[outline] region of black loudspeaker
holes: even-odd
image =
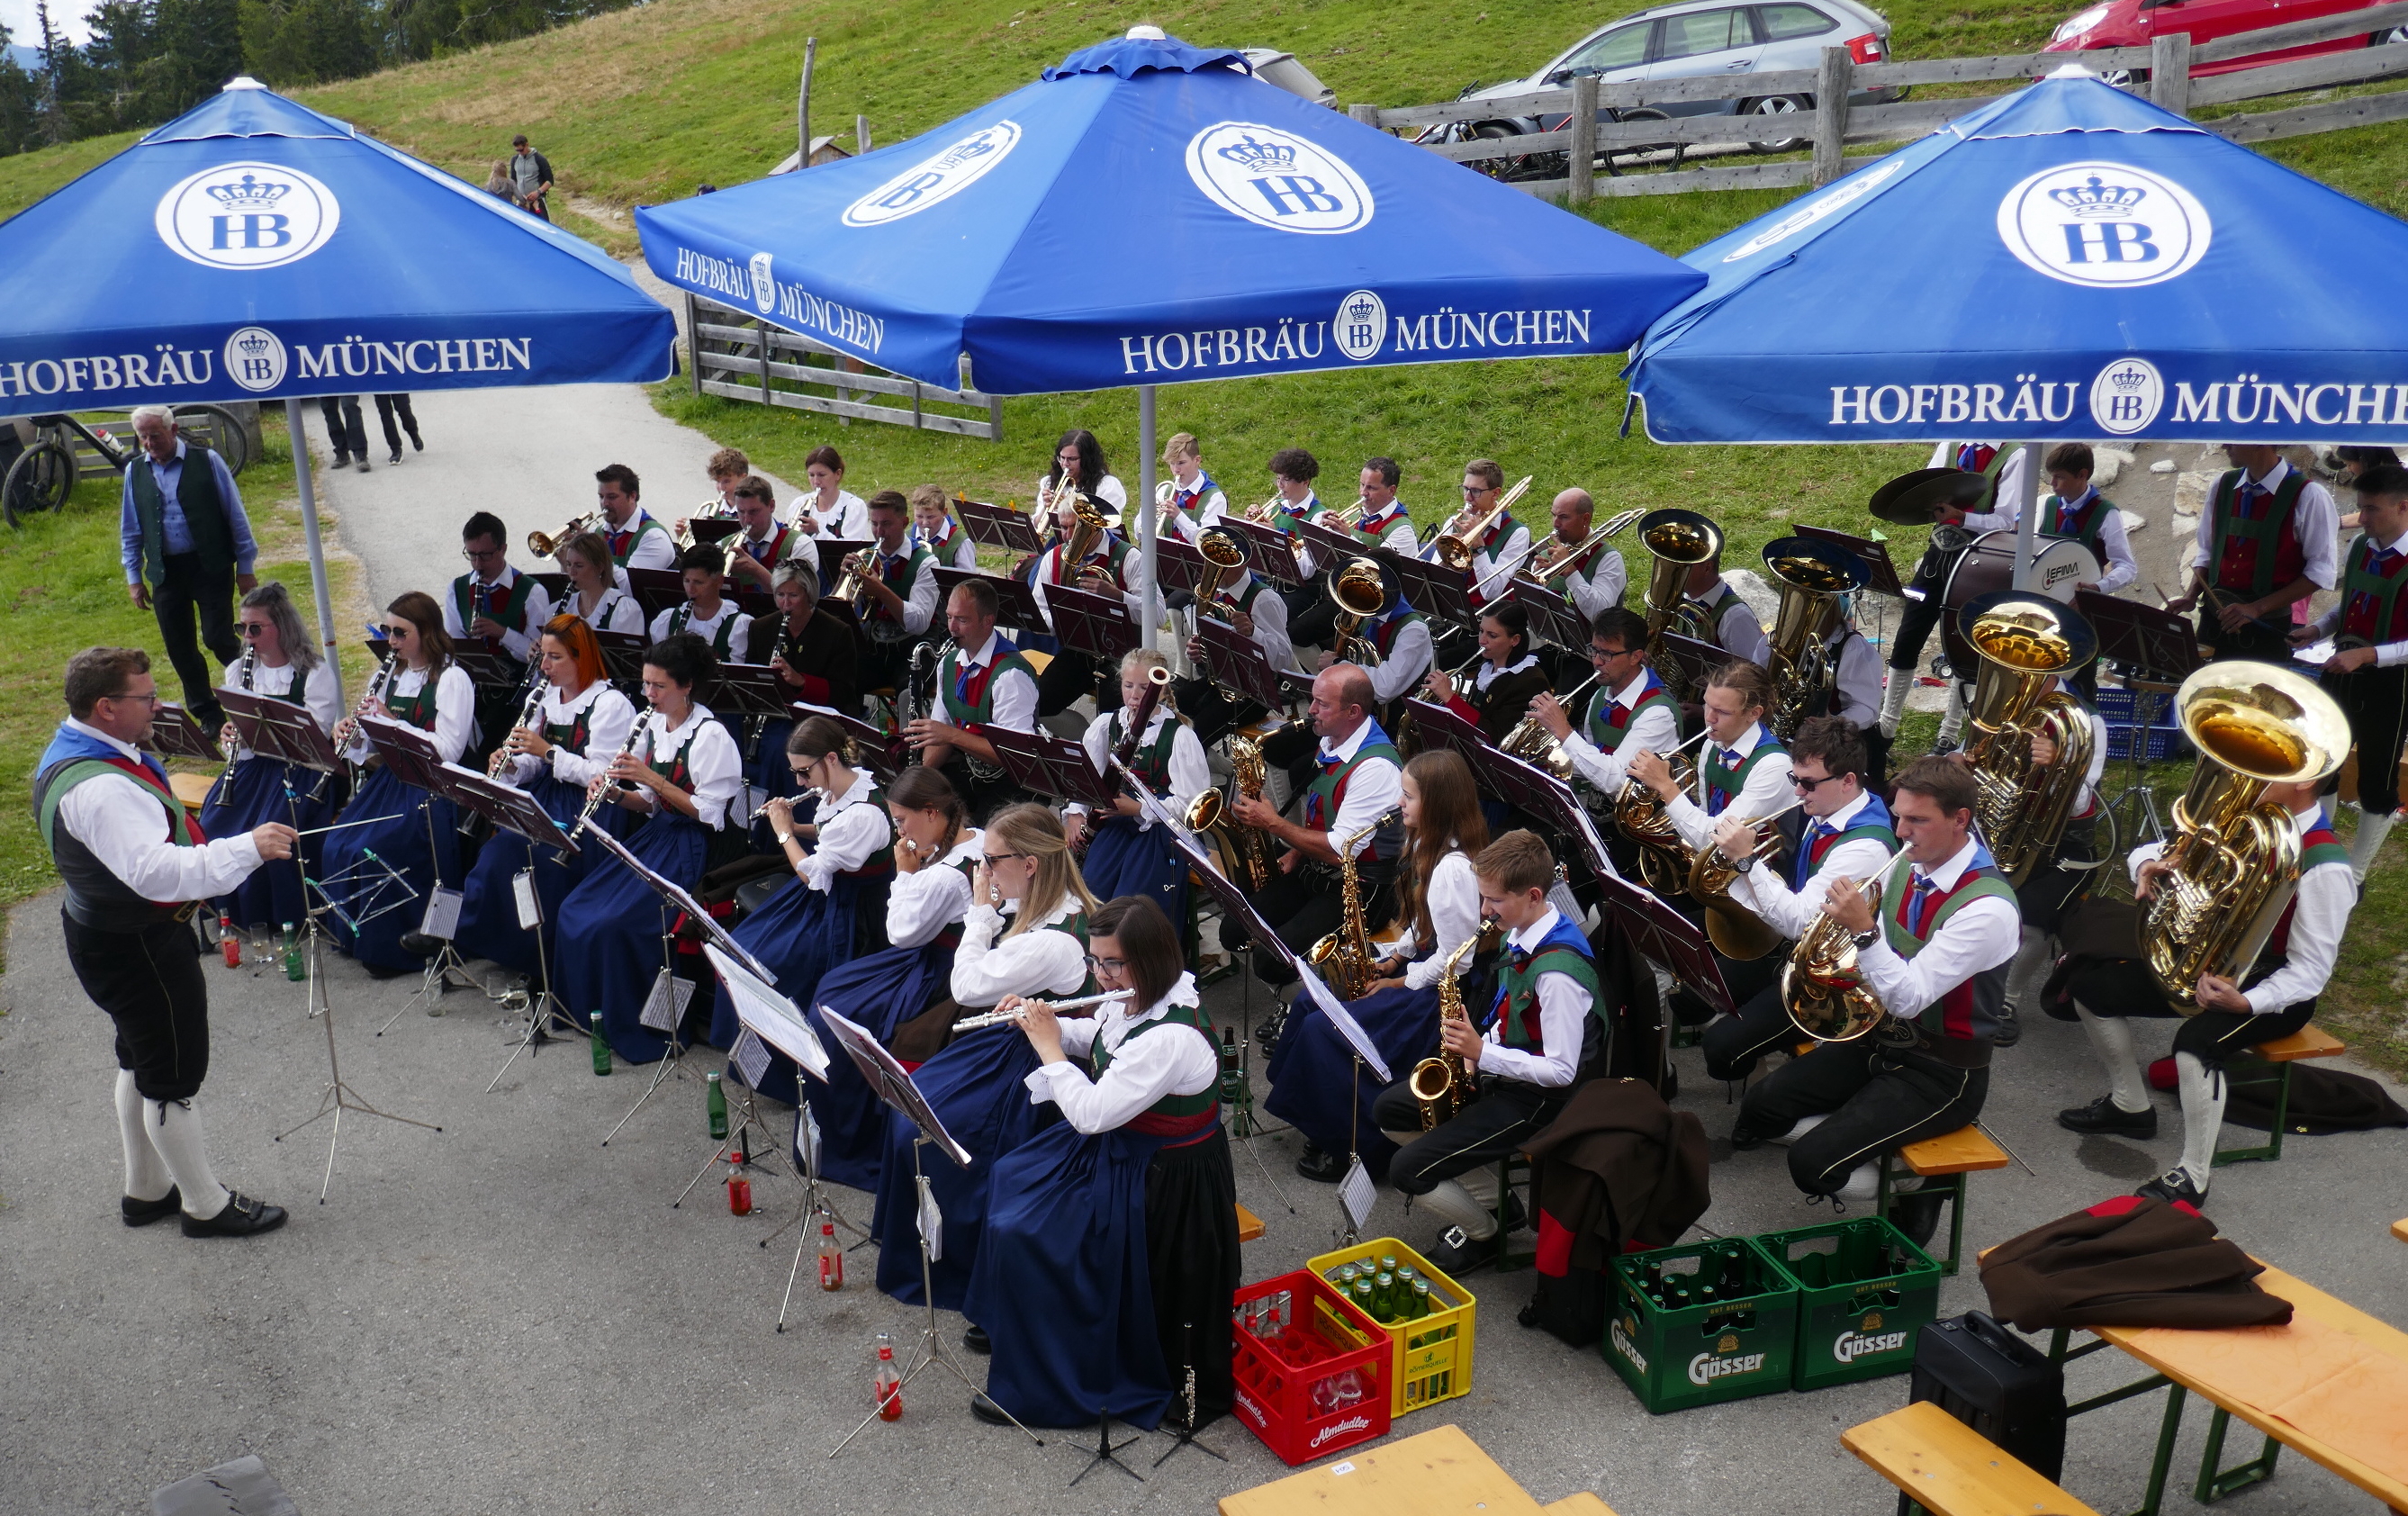
[[[1933,1401],[2008,1453],[2054,1482],[2062,1473],[2067,1412],[2062,1366],[1982,1311],[1971,1311],[1959,1317],[1937,1321],[1919,1333],[1913,1367],[1910,1402]]]

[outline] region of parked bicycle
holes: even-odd
[[[77,414],[56,413],[27,417],[38,436],[9,465],[0,484],[0,510],[10,528],[19,527],[26,516],[63,508],[81,479],[122,478],[126,465],[142,451],[128,431],[122,439],[107,427],[89,424]],[[231,474],[239,475],[249,461],[249,433],[232,413],[217,406],[199,405],[177,408],[177,430],[189,445],[210,448],[223,458]]]

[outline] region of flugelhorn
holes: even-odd
[[[1781,939],[1779,934],[1752,910],[1730,897],[1729,886],[1741,871],[1738,865],[1725,858],[1719,848],[1711,844],[1699,849],[1688,875],[1689,894],[1705,911],[1704,930],[1717,953],[1736,961],[1751,961],[1764,957]],[[1757,833],[1749,856],[1761,860],[1782,840],[1775,822],[1803,803],[1801,798],[1753,822]]]
[[[1019,1025],[1025,1022],[1025,1011],[1017,1008],[1010,1010],[996,1009],[964,1018],[953,1023],[953,1029],[956,1033],[1006,1024]],[[1044,1005],[1056,1013],[1130,998],[1134,992],[1123,990],[1067,1000],[1037,1000],[1032,1003]]]
[[[1432,542],[1437,560],[1448,567],[1460,572],[1469,571],[1474,562],[1488,531],[1528,489],[1536,476],[1525,476],[1501,496],[1495,507],[1460,534],[1442,534]]]

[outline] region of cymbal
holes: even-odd
[[[1976,508],[1990,493],[1992,481],[1985,476],[1953,468],[1925,468],[1904,474],[1885,483],[1872,495],[1869,508],[1874,517],[1900,525],[1930,525],[1939,520],[1938,508],[1944,506],[1969,511]]]

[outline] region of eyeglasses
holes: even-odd
[[[1483,494],[1493,493],[1495,487],[1466,485],[1461,487],[1461,493],[1468,497],[1476,497]]]
[[[507,550],[501,547],[496,547],[488,550],[462,549],[462,556],[468,561],[477,562],[504,557]]]
[[[144,694],[122,694],[103,697],[113,701],[141,702],[154,708],[165,703],[164,698],[154,691]]]
[[[1119,973],[1126,968],[1128,961],[1119,958],[1100,957],[1091,954],[1083,955],[1085,964],[1095,969]]]
[[[1827,775],[1820,779],[1807,779],[1800,777],[1793,770],[1789,778],[1792,786],[1802,794],[1812,794],[1823,784],[1845,778],[1846,775]]]
[[[1005,861],[1028,859],[1031,855],[1013,853],[982,853],[982,857],[984,864],[991,867],[996,865]]]
[[[1632,656],[1643,651],[1643,649],[1603,649],[1591,645],[1590,657],[1598,662]]]

